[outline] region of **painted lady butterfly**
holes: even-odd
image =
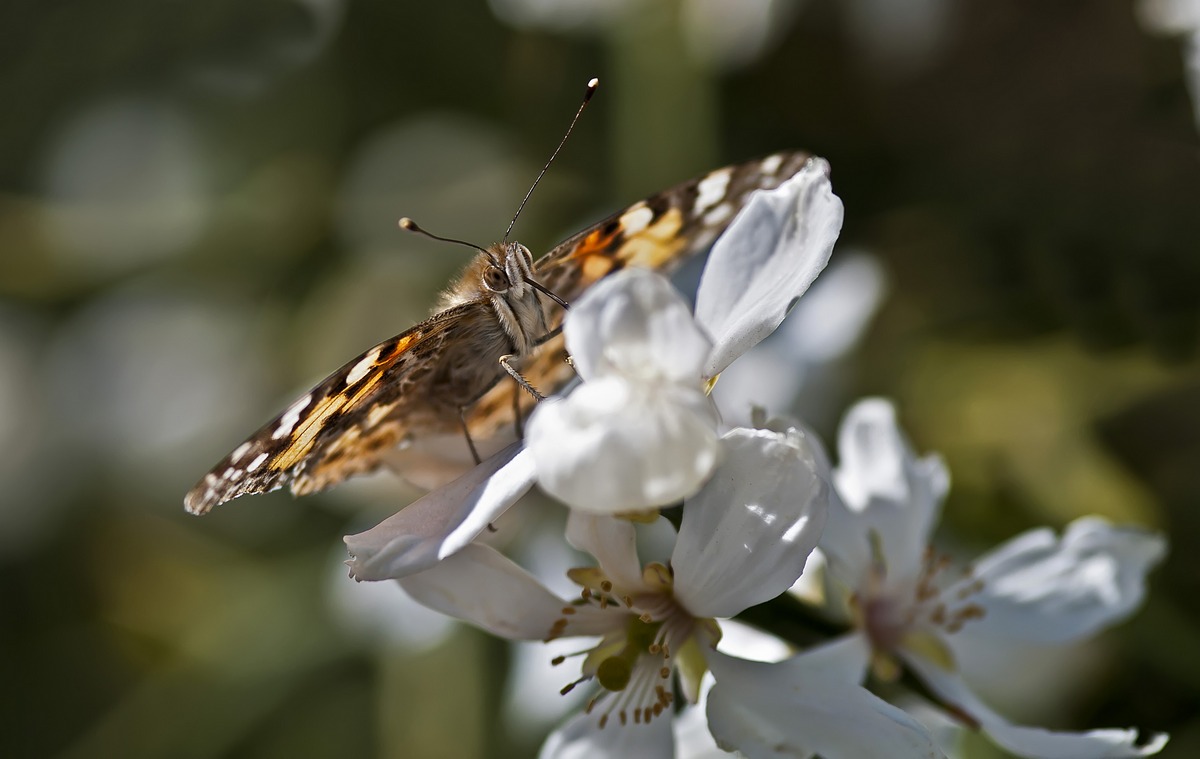
[[[480,252],[443,296],[433,317],[355,357],[289,406],[224,458],[185,497],[186,510],[199,515],[230,499],[289,486],[296,496],[322,490],[356,474],[370,472],[408,450],[415,453],[430,439],[454,440],[465,469],[469,442],[475,439],[495,450],[519,433],[520,420],[537,401],[514,383],[499,382],[508,374],[548,393],[562,387],[573,377],[558,330],[563,314],[558,298],[570,303],[601,278],[624,267],[646,267],[669,273],[693,253],[704,250],[735,216],[753,190],[774,188],[801,170],[811,157],[805,152],[790,152],[716,170],[645,199],[565,240],[536,262],[527,247],[515,242],[497,243]],[[418,454],[403,465],[419,473],[423,459]],[[440,483],[414,475],[412,480],[428,487]]]

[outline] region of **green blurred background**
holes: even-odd
[[[1141,726],[1175,733],[1164,756],[1200,756],[1200,555],[1188,547],[1200,532],[1200,385],[1195,359],[1200,311],[1200,155],[1181,42],[1153,11],[1170,3],[1105,0],[808,0],[497,0],[473,2],[274,0],[148,3],[125,0],[8,0],[0,10],[0,669],[2,757],[528,757],[552,722],[566,672],[541,689],[522,690],[512,672],[531,654],[419,614],[390,585],[360,586],[345,578],[340,536],[372,525],[414,496],[389,477],[370,478],[303,501],[281,494],[240,501],[200,520],[183,513],[181,496],[215,461],[301,390],[362,349],[418,321],[467,254],[398,232],[395,219],[408,214],[433,232],[485,243],[500,237],[533,176],[561,135],[589,77],[601,78],[601,90],[516,227],[535,252],[629,201],[702,171],[783,148],[806,147],[830,160],[847,219],[837,254],[871,262],[879,309],[841,349],[811,357],[798,407],[827,436],[850,400],[867,393],[893,396],[919,449],[942,451],[954,476],[943,533],[968,555],[1027,528],[1093,512],[1166,530],[1173,546],[1141,615],[1094,643],[1017,674],[991,698],[1012,717],[1054,727]],[[822,333],[821,314],[809,314],[806,329]],[[849,286],[837,298],[870,300]],[[974,740],[971,756],[996,755]]]

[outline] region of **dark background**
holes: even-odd
[[[538,168],[561,136],[590,76],[602,88],[516,227],[535,253],[602,214],[698,172],[784,148],[804,147],[828,158],[847,216],[838,251],[870,254],[886,275],[886,296],[853,352],[815,367],[820,379],[799,406],[827,437],[848,401],[865,393],[892,396],[919,449],[943,452],[954,476],[943,533],[969,556],[1024,529],[1093,513],[1166,530],[1173,548],[1140,615],[1098,641],[1000,685],[994,702],[1014,718],[1055,727],[1137,726],[1174,732],[1164,757],[1200,754],[1200,560],[1190,546],[1200,532],[1200,388],[1195,361],[1200,293],[1200,156],[1181,43],[1146,23],[1145,5],[1105,0],[627,1],[558,3],[550,20],[529,15],[527,3],[276,0],[161,3],[11,0],[0,10],[0,632],[0,755],[26,757],[527,756],[548,726],[520,710],[554,702],[567,674],[530,697],[505,691],[515,654],[503,644],[462,629],[438,632],[386,585],[367,592],[343,577],[341,535],[370,526],[413,496],[387,477],[295,502],[282,493],[237,503],[201,520],[183,514],[181,495],[213,463],[299,391],[362,349],[418,321],[466,254],[395,230],[401,214],[438,233],[484,243],[499,238]],[[996,756],[984,742],[972,741],[971,756]]]

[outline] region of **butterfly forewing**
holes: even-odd
[[[673,271],[693,254],[703,250],[726,228],[754,190],[775,188],[801,170],[812,157],[808,152],[796,151],[772,155],[760,160],[721,168],[678,185],[638,202],[565,240],[536,262],[535,272],[545,285],[569,302],[575,299],[600,278],[626,266],[650,268],[665,272]]]
[[[499,382],[504,373],[497,360],[513,347],[488,299],[478,298],[457,305],[356,357],[297,400],[228,455],[187,494],[184,505],[195,514],[234,498],[289,486],[296,495],[314,492],[378,467],[395,447],[421,438],[460,433],[464,419],[475,441],[513,434],[519,417],[528,414],[535,401],[510,382]],[[691,255],[707,247],[730,222],[753,190],[774,188],[798,172],[811,157],[805,152],[788,152],[714,171],[641,201],[570,237],[535,262],[534,279],[570,303],[599,279],[629,265],[671,272]],[[548,395],[573,378],[560,335],[545,342],[533,355],[522,357],[521,370],[532,385]],[[561,309],[548,309],[548,327],[556,327],[562,319]],[[466,290],[478,290],[478,283],[459,281]],[[469,460],[465,436],[460,440],[465,462]]]

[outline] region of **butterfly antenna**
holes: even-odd
[[[465,246],[487,254],[489,253],[485,248],[469,242],[453,238],[442,237],[431,233],[420,227],[410,217],[403,217],[398,221],[398,226],[403,230],[416,233],[430,238],[435,240],[442,241]]]
[[[519,216],[534,190],[560,151],[571,133],[577,121],[598,87],[598,78],[593,78],[588,82],[583,100],[562,139],[527,192],[512,219],[502,241],[506,243]]]

